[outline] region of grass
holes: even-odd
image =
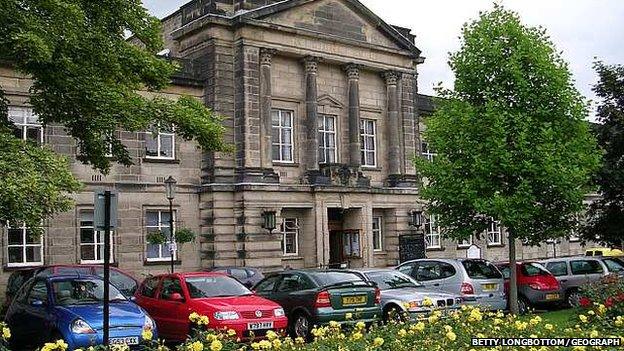
[[[551,311],[540,314],[545,323],[549,323],[558,326],[562,327],[570,325],[573,318],[578,315],[578,311],[575,309],[560,309],[562,310]]]

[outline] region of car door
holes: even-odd
[[[279,304],[283,307],[282,301],[278,300],[274,292],[277,285],[281,279],[281,275],[275,275],[266,278],[258,283],[254,288],[254,292],[258,295],[273,301]]]
[[[135,296],[136,296],[135,302],[144,309],[148,312],[148,313],[156,322],[158,324],[160,318],[156,309],[157,299],[157,292],[159,285],[160,281],[160,277],[149,277],[144,280]]]
[[[563,290],[566,291],[570,285],[569,276],[568,264],[564,261],[550,261],[545,264],[545,266],[555,277],[559,282]]]
[[[154,309],[159,317],[160,323],[158,324],[159,330],[166,339],[181,341],[185,339],[189,332],[188,309],[187,303],[188,297],[184,292],[180,278],[176,276],[169,276],[162,279],[158,295],[158,300],[154,305]],[[172,300],[173,294],[180,294],[184,299],[180,301]]]
[[[299,307],[304,307],[310,311],[310,302],[315,300],[309,296],[314,286],[311,281],[304,275],[300,273],[289,273],[283,275],[281,280],[277,284],[274,294],[278,300],[282,301],[281,305],[284,309],[287,315],[290,318],[292,312]]]
[[[585,260],[582,259],[578,260],[570,260],[570,271],[572,274],[573,283],[577,286],[581,286],[585,284],[600,280],[605,273],[603,266],[598,260]]]
[[[29,344],[32,342],[37,345],[43,342],[49,334],[51,327],[50,323],[49,308],[50,304],[48,286],[46,281],[42,279],[37,279],[31,287],[23,307],[21,320],[22,326],[22,335]]]
[[[441,273],[441,266],[439,261],[419,261],[414,267],[413,277],[418,281],[423,284],[424,287],[432,289],[441,289],[442,278]]]
[[[27,298],[34,281],[32,280],[25,283],[17,292],[8,310],[7,309],[6,321],[12,332],[12,338],[16,343],[21,344],[28,339],[23,335],[27,333],[25,319],[25,306],[27,303]]]

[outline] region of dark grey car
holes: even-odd
[[[264,278],[264,276],[262,272],[255,268],[247,267],[243,267],[228,266],[224,267],[216,267],[209,270],[215,272],[219,272],[224,273],[238,280],[248,288],[252,288],[256,284]]]
[[[381,291],[381,303],[384,321],[403,316],[407,313],[411,319],[417,319],[428,315],[435,309],[445,310],[446,311],[459,308],[462,300],[459,295],[446,293],[436,290],[426,288],[411,277],[392,269],[381,269],[372,268],[366,269],[350,270],[361,276],[364,280],[374,282]],[[431,305],[422,302],[429,298]]]

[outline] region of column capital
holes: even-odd
[[[360,76],[360,70],[362,66],[357,64],[351,63],[350,63],[343,66],[344,70],[346,73],[349,80],[359,80]]]
[[[269,66],[271,65],[273,56],[276,55],[277,51],[276,49],[266,48],[260,48],[260,64]]]
[[[397,85],[400,74],[399,72],[395,71],[388,70],[381,73],[382,78],[384,78],[386,83],[386,85],[390,86],[393,85]]]
[[[320,57],[314,56],[307,56],[302,59],[306,73],[316,74],[318,71],[318,64],[321,60]]]

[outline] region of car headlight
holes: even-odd
[[[225,311],[221,312],[215,312],[214,314],[214,318],[218,320],[235,320],[240,318],[240,317],[237,312],[233,311]]]
[[[421,301],[411,301],[406,304],[407,309],[410,310],[415,309],[421,307]]]
[[[146,316],[145,321],[143,326],[143,330],[153,330],[154,328],[154,324],[153,320],[150,317]]]
[[[71,325],[71,329],[72,333],[79,334],[94,334],[96,333],[91,327],[88,323],[81,319],[76,319]]]
[[[275,318],[276,317],[281,317],[285,316],[285,312],[283,308],[277,308],[273,310]]]

